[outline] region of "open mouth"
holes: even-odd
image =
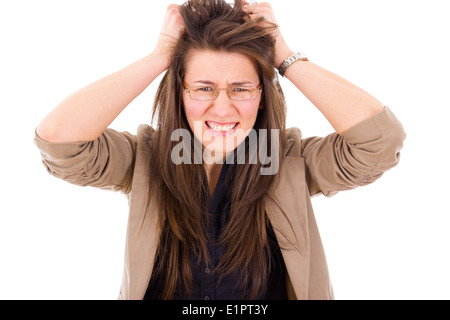
[[[215,122],[209,121],[204,122],[206,123],[207,127],[216,132],[221,133],[226,133],[231,131],[240,123],[238,122],[234,123],[220,124]]]

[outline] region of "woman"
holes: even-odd
[[[120,299],[332,299],[333,295],[324,253],[309,197],[317,194],[332,195],[337,192],[371,183],[397,164],[405,135],[401,125],[390,110],[369,94],[338,76],[318,66],[290,49],[277,28],[273,11],[268,3],[250,5],[237,0],[232,6],[221,0],[212,1],[192,0],[181,6],[169,5],[156,49],[149,56],[80,90],[61,103],[36,128],[35,142],[41,151],[44,165],[51,174],[75,184],[119,191],[127,195],[130,207],[123,282]],[[288,79],[320,110],[337,132],[326,137],[302,139],[299,129],[285,129],[286,107],[275,68]],[[140,125],[136,135],[107,128],[117,115],[159,75],[164,72],[154,103],[153,118],[158,121],[155,129],[147,125]]]

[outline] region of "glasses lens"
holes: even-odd
[[[230,95],[232,100],[243,101],[254,100],[256,97],[256,89],[254,88],[250,88],[234,87],[236,88],[231,88]]]
[[[247,101],[256,99],[258,91],[258,88],[235,87],[231,87],[227,89],[230,99],[236,101]],[[214,100],[216,99],[220,91],[226,89],[221,89],[214,87],[198,87],[196,88],[192,88],[189,90],[190,96],[193,100],[202,100],[200,101]]]
[[[190,90],[191,98],[195,100],[213,100],[216,98],[215,93],[213,88],[209,87],[200,87],[202,88],[198,88],[192,89]]]

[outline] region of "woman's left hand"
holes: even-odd
[[[260,3],[254,3],[250,4],[246,1],[243,1],[244,6],[243,7],[244,11],[248,13],[251,19],[253,19],[262,16],[267,21],[278,25],[272,8],[270,4],[266,2]],[[278,69],[285,59],[286,59],[294,53],[289,47],[283,37],[279,28],[279,26],[276,31],[275,37],[276,41],[275,54],[275,67]]]

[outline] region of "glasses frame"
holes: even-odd
[[[262,93],[262,89],[260,84],[256,87],[231,86],[226,88],[220,88],[216,86],[210,85],[197,86],[193,87],[188,87],[186,83],[183,82],[184,91],[189,94],[190,98],[195,101],[215,101],[218,97],[220,93],[220,91],[225,90],[226,90],[228,98],[233,101],[252,101],[256,99],[257,98],[257,94],[261,94]],[[232,90],[236,88],[243,88],[251,90],[253,89],[256,90],[256,94],[254,98],[253,99],[245,100],[233,99],[231,95]],[[206,88],[204,87],[209,87],[213,90],[215,98],[211,99],[194,99],[192,96],[191,91],[197,89],[202,88]]]

